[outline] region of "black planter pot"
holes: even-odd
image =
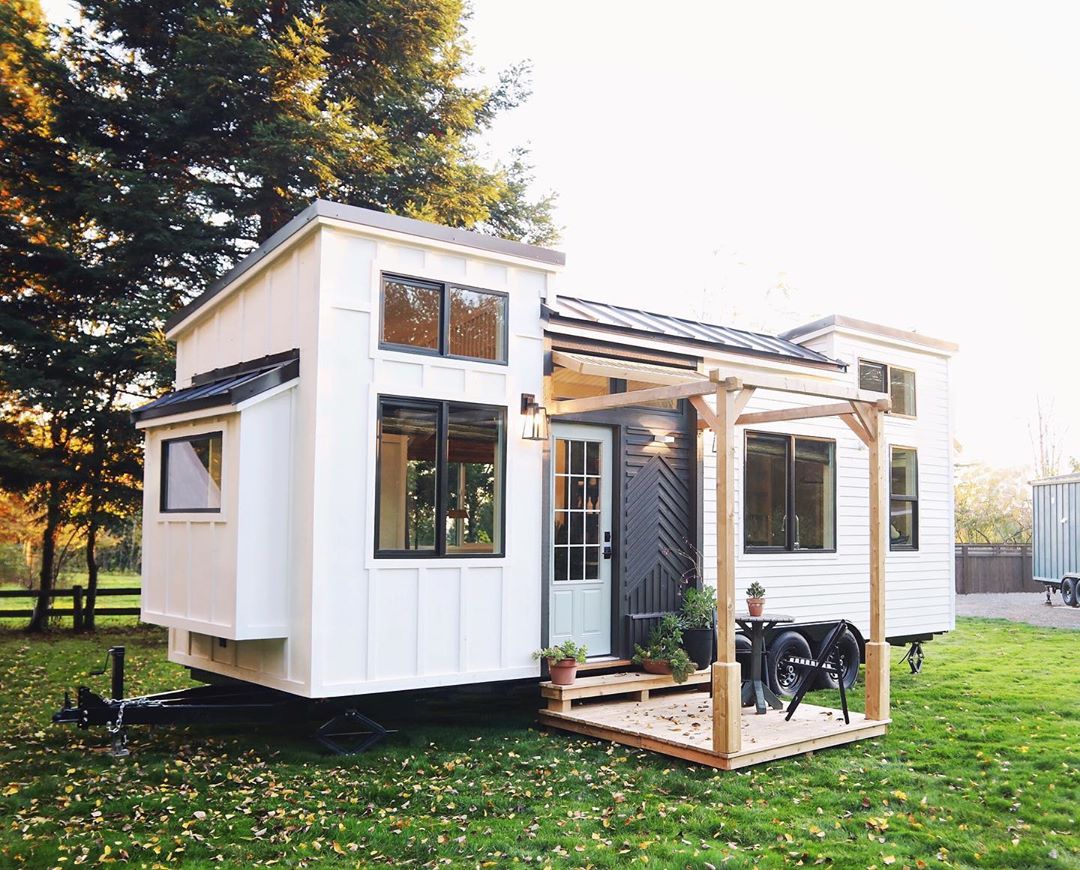
[[[709,667],[715,659],[714,653],[715,647],[715,629],[710,628],[706,629],[683,629],[683,646],[691,660],[696,664],[699,670]]]

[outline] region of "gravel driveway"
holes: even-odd
[[[1042,627],[1068,628],[1080,630],[1080,608],[1074,608],[1063,605],[1059,594],[1052,594],[1053,607],[1047,606],[1045,593],[992,593],[956,595],[956,611],[958,616],[1001,618]]]

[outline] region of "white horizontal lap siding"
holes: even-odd
[[[735,473],[736,609],[744,609],[744,589],[756,579],[767,588],[768,610],[790,614],[799,620],[849,618],[865,633],[868,629],[869,587],[868,450],[836,417],[744,427],[737,429]],[[820,338],[813,347],[850,363],[849,383],[856,384],[858,357],[916,370],[917,418],[911,421],[888,415],[885,436],[891,444],[916,448],[919,460],[920,551],[888,553],[886,561],[886,627],[890,636],[948,630],[954,627],[952,446],[947,360],[937,355],[914,352],[839,335]],[[743,553],[743,506],[744,439],[746,429],[835,439],[837,463],[836,500],[837,552]],[[706,439],[703,497],[703,552],[705,578],[714,585],[716,576],[715,504],[715,458]],[[745,412],[764,411],[819,403],[824,400],[757,391]]]
[[[520,393],[542,395],[543,347],[539,310],[548,279],[544,272],[492,260],[474,251],[449,252],[417,242],[399,243],[334,228],[321,230],[323,252],[319,323],[318,413],[315,427],[313,601],[315,694],[326,696],[367,693],[520,677],[539,672],[530,657],[540,638],[540,553],[542,445],[521,439]],[[427,559],[374,558],[377,413],[379,395],[471,402],[506,407],[505,557]],[[508,365],[449,359],[379,348],[380,281],[382,272],[509,292]]]

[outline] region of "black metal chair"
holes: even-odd
[[[800,704],[806,692],[814,684],[821,673],[827,673],[838,681],[845,724],[850,724],[850,719],[846,696],[844,664],[838,657],[834,660],[833,655],[836,651],[840,641],[850,624],[845,620],[840,619],[826,637],[816,658],[788,657],[785,661],[804,670],[803,676],[797,687],[791,702],[789,703],[785,721],[789,721]]]

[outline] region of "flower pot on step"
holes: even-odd
[[[551,682],[556,685],[568,686],[574,684],[578,667],[578,662],[574,659],[570,658],[557,661],[550,659],[548,661],[549,673]]]
[[[647,659],[642,659],[642,667],[646,672],[656,674],[671,674],[672,670],[670,663],[666,661]]]
[[[711,628],[683,629],[683,646],[690,658],[695,664],[698,670],[708,668],[715,659],[714,653],[715,645],[715,630]]]

